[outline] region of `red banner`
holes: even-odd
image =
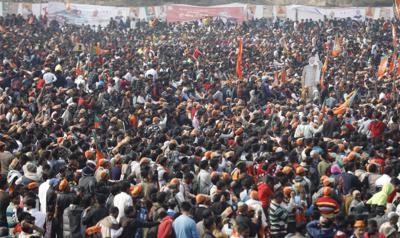
[[[206,17],[220,17],[232,19],[236,19],[238,22],[242,22],[244,20],[245,16],[243,7],[206,7],[194,6],[175,4],[167,5],[167,9],[166,13],[168,22],[182,22],[196,20]]]

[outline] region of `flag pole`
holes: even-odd
[[[398,0],[394,0],[393,2],[394,22],[392,22],[392,31],[396,31],[394,32],[392,32],[393,40],[393,48],[394,52],[397,52],[397,33],[396,33],[398,21],[399,21],[400,14],[399,10],[399,2]],[[394,94],[396,98],[396,104],[398,103],[399,99],[399,97],[397,87],[397,70],[399,66],[397,65],[398,61],[398,58],[396,57],[395,65],[394,70],[393,80],[394,80],[393,84],[394,90]]]
[[[394,95],[396,103],[397,105],[399,97],[397,87],[397,71],[398,67],[397,63],[398,59],[396,52],[397,54],[397,39],[396,35],[397,27],[395,23],[397,22],[397,19],[395,18],[392,26],[393,44],[393,54],[396,54],[396,58],[394,64],[393,77],[393,86],[392,90],[394,91]],[[392,59],[393,61],[393,58]]]

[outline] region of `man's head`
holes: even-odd
[[[130,187],[130,186],[129,182],[125,181],[123,183],[122,181],[121,188],[121,192],[124,192],[129,193]]]
[[[183,212],[190,213],[192,208],[191,204],[188,202],[185,201],[181,203],[181,211]]]
[[[390,212],[388,215],[389,221],[391,225],[396,225],[399,219],[399,215],[395,212]]]
[[[109,211],[109,214],[115,218],[117,218],[119,213],[119,211],[117,207],[111,207]]]
[[[31,209],[35,208],[36,204],[36,202],[34,198],[30,198],[30,197],[26,199],[24,203],[27,209]]]
[[[369,221],[368,219],[368,233],[369,235],[373,235],[377,233],[378,231],[378,224],[376,220],[374,220],[370,219]]]
[[[281,192],[277,192],[274,197],[275,202],[279,204],[282,203],[282,202],[284,198],[284,194]]]
[[[136,213],[136,211],[134,207],[133,206],[129,206],[125,208],[124,211],[125,215],[130,218],[134,218]]]
[[[319,223],[322,228],[327,228],[332,227],[330,226],[334,223],[333,222],[331,219],[321,216],[319,220]]]

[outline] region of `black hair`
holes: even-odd
[[[117,207],[112,206],[111,208],[110,206],[109,213],[110,214],[112,214],[120,212],[119,211]]]
[[[121,186],[121,191],[125,191],[124,192],[128,190],[130,187],[130,186],[129,182],[125,181],[123,181],[120,186]]]
[[[207,160],[204,160],[200,161],[200,167],[201,169],[205,169],[208,165],[208,161]]]
[[[185,202],[182,202],[180,206],[182,211],[189,212],[191,211],[192,206],[189,202],[183,201]]]
[[[134,212],[134,207],[132,206],[128,206],[126,207],[125,207],[124,211],[125,215],[127,215],[133,212]]]
[[[25,204],[27,207],[33,207],[33,209],[36,205],[36,202],[34,198],[29,197],[29,198],[26,199]]]

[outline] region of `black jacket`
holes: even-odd
[[[239,214],[236,218],[236,222],[238,225],[242,225],[248,228],[250,232],[249,235],[250,237],[254,237],[256,235],[260,228],[260,222],[256,223],[258,224],[253,223],[251,219],[247,216],[245,216],[241,214]]]
[[[130,238],[135,237],[136,233],[138,228],[147,228],[151,227],[156,226],[160,223],[158,222],[144,222],[135,218],[122,217],[121,219],[121,223],[123,223],[123,221],[128,220],[127,225],[127,226],[123,228],[123,231],[120,237],[118,238]]]

